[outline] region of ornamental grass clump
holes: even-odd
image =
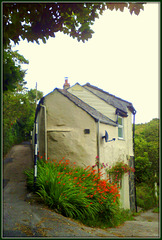
[[[36,185],[36,191],[38,195],[42,198],[45,203],[53,209],[57,209],[62,215],[72,218],[77,219],[83,222],[91,222],[96,223],[100,221],[106,221],[108,226],[112,226],[117,225],[117,221],[119,216],[120,211],[119,204],[119,199],[120,195],[116,184],[112,184],[107,181],[109,180],[101,180],[101,172],[96,170],[89,166],[85,168],[78,167],[69,163],[71,161],[62,159],[58,162],[54,161],[50,161],[38,160],[38,173]],[[26,172],[27,178],[27,184],[29,188],[33,191],[33,169]]]

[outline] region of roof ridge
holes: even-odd
[[[128,101],[118,97],[114,95],[109,93],[110,92],[105,91],[102,89],[92,85],[89,83],[87,83],[83,85],[83,87],[87,86],[102,92],[116,98],[123,101],[128,103],[131,104],[132,104],[132,103]]]

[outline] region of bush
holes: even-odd
[[[159,213],[159,207],[156,207],[153,211],[153,213]]]
[[[136,188],[137,205],[138,206],[144,209],[145,210],[151,209],[152,208],[156,206],[157,205],[157,201],[154,195],[154,189],[153,189],[149,186],[147,184],[143,183],[144,184],[137,185]]]
[[[24,139],[23,138],[24,136],[20,134],[20,129],[17,123],[13,124],[11,128],[4,127],[3,132],[3,154],[6,155],[7,153],[13,145],[21,143]]]
[[[38,160],[38,175],[36,185],[36,192],[43,200],[47,205],[54,209],[57,209],[62,215],[79,220],[90,225],[96,226],[100,224],[100,222],[104,221],[107,227],[110,227],[118,225],[122,222],[123,210],[120,209],[120,205],[119,198],[120,197],[117,185],[108,183],[108,180],[101,180],[101,172],[98,173],[90,167],[84,169],[79,167],[71,166],[69,160],[60,160],[59,162],[53,161],[49,162],[42,160]],[[27,179],[27,185],[29,189],[33,191],[33,169],[26,171]]]

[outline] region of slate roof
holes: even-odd
[[[137,112],[136,111],[133,106],[132,103],[129,102],[124,100],[101,89],[90,84],[91,83],[86,83],[86,84],[81,87],[83,87],[85,88],[103,100],[109,104],[120,110],[123,114],[123,115],[127,116],[127,108],[133,113]]]
[[[114,126],[117,126],[116,122],[115,122],[107,117],[101,113],[97,111],[97,110],[90,106],[86,103],[69,92],[67,90],[61,89],[56,88],[55,90],[56,90],[62,94],[66,97],[76,105],[85,111],[97,121],[99,120],[100,122]]]

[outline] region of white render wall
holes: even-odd
[[[71,101],[56,90],[46,96],[44,104],[46,106],[47,114],[47,155],[49,158],[49,160],[57,159],[58,161],[63,158],[68,159],[72,162],[76,162],[76,164],[83,167],[95,165],[96,161],[97,151],[97,122],[87,113],[83,110],[77,106]],[[129,156],[133,156],[132,129],[132,124],[131,113],[128,109],[128,117],[124,119],[124,140],[118,140],[118,127],[113,126],[101,123],[99,124],[100,144],[100,163],[109,164],[107,165],[111,166],[117,161],[123,161],[129,165]],[[122,181],[121,198],[122,207],[130,209],[129,196],[129,178],[126,173]],[[44,114],[42,107],[38,115],[39,123],[39,145],[40,155],[44,155]],[[102,138],[105,134],[105,129],[109,135],[109,140],[116,137],[116,141],[106,143]],[[90,134],[85,134],[83,129],[90,129]],[[112,109],[114,115],[114,106]],[[108,107],[109,105],[103,101]]]
[[[116,121],[116,117],[115,112],[116,108],[108,104],[103,100],[98,97],[83,87],[78,84],[75,84],[74,86],[68,89],[68,92],[72,93],[74,95],[79,98],[86,103],[100,112],[104,115],[110,118],[111,120]]]
[[[130,154],[132,150],[131,148],[132,146],[127,139],[127,129],[126,127],[128,123],[127,118],[124,118],[124,131],[126,131],[125,138],[124,140],[119,140],[118,137],[118,127],[114,127],[109,125],[107,125],[100,123],[99,131],[100,133],[100,163],[108,164],[107,168],[108,167],[111,166],[111,167],[116,163],[114,162],[122,161],[127,164],[129,165],[129,154]],[[128,174],[125,174],[122,180],[122,187],[120,191],[121,206],[126,209],[130,209],[129,192],[129,178]],[[110,141],[113,137],[117,139],[114,141],[109,142],[105,142],[105,139],[101,139],[103,138],[101,137],[105,135],[105,130],[108,132]],[[104,173],[104,168],[103,171]]]
[[[116,108],[110,105],[103,100],[98,97],[83,87],[78,84],[75,84],[75,85],[68,89],[68,91],[79,98],[83,101],[103,114],[114,121],[116,121],[117,117],[116,113],[115,115]],[[128,155],[133,156],[133,150],[132,131],[132,114],[128,108],[128,117],[125,117],[124,120],[124,132],[125,150],[127,154]],[[116,138],[118,138],[118,131],[116,128]],[[112,127],[113,130],[112,130],[114,134],[114,127]]]
[[[76,162],[80,166],[86,167],[86,166],[95,164],[95,159],[97,154],[96,139],[96,123],[92,117],[80,108],[75,105],[74,103],[57,91],[56,90],[45,97],[45,104],[47,108],[47,135],[48,143],[47,141],[48,149],[48,156],[50,160],[55,159],[59,160],[63,158],[68,159],[72,162]],[[85,134],[83,129],[90,129],[90,134]]]

